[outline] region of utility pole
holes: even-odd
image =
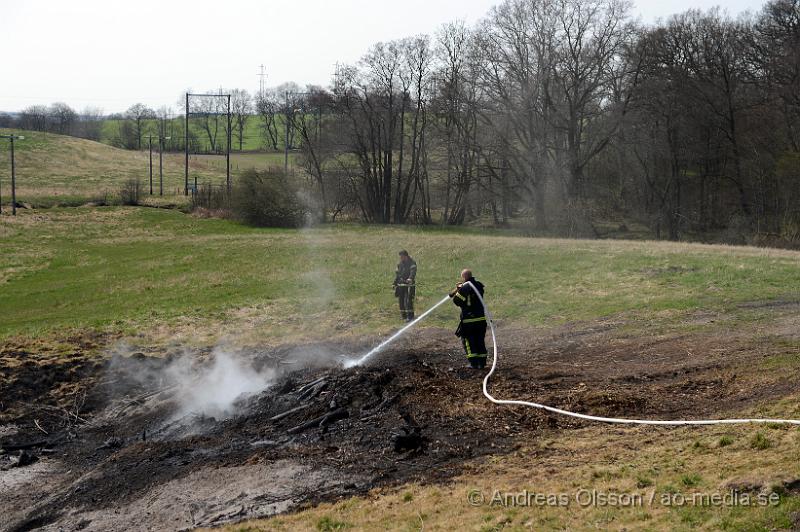
[[[163,196],[163,145],[165,140],[171,139],[171,136],[159,136],[159,196]]]
[[[189,116],[190,112],[189,105],[189,94],[187,91],[186,96],[185,106],[186,104],[185,113],[185,181],[185,196],[188,196],[189,180],[189,147],[188,143],[189,135]]]
[[[145,137],[148,138],[149,152],[149,194],[153,196],[153,176],[152,139],[155,135],[149,134]]]
[[[289,148],[289,115],[290,111],[289,106],[289,93],[287,90],[285,93],[285,107],[286,111],[285,118],[285,175],[288,177],[288,170]]]
[[[231,190],[230,169],[230,159],[231,147],[232,133],[231,128],[232,124],[231,119],[231,94],[227,94],[227,139],[226,162],[226,177],[227,191],[229,195]]]
[[[12,134],[9,135],[0,135],[0,138],[4,138],[9,139],[10,143],[11,172],[11,183],[12,205],[12,214],[16,216],[16,201],[15,178],[15,163],[14,140],[24,140],[26,137]]]

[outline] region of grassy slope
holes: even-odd
[[[700,308],[731,309],[739,302],[783,297],[797,293],[799,253],[678,244],[532,239],[414,228],[341,226],[299,231],[250,229],[231,222],[201,219],[171,211],[145,209],[106,208],[50,211],[44,214],[4,217],[0,230],[0,246],[6,251],[0,258],[0,308],[14,308],[15,312],[0,314],[0,334],[39,334],[61,328],[147,328],[188,319],[213,329],[223,316],[227,327],[257,323],[266,339],[303,331],[311,323],[316,334],[385,332],[395,325],[395,302],[390,290],[397,249],[409,248],[420,265],[418,305],[421,309],[437,300],[453,285],[461,268],[469,265],[487,285],[490,303],[501,322],[544,325],[624,313],[643,321],[680,315]],[[452,325],[452,312],[441,312],[428,322],[433,325]]]
[[[776,426],[759,429],[745,426],[690,429],[624,428],[594,426],[569,432],[569,439],[556,432],[540,435],[514,454],[491,459],[489,464],[469,467],[464,475],[445,485],[407,485],[312,508],[293,514],[226,527],[229,531],[358,530],[463,530],[467,531],[578,530],[710,530],[749,531],[796,530],[800,498],[786,493],[782,482],[797,479],[800,442],[800,430]],[[733,486],[745,491],[747,485],[761,485],[774,489],[779,502],[762,506],[704,504],[702,495],[692,501],[693,494],[729,495]],[[519,500],[526,501],[526,493],[566,497],[567,506],[556,506],[541,502],[527,506],[491,502],[495,494],[522,494]],[[602,497],[615,493],[637,495],[640,499],[617,504],[602,504]],[[485,502],[473,506],[467,497],[478,492]],[[793,414],[800,414],[795,399]]]
[[[17,188],[17,201],[46,206],[54,204],[72,205],[116,195],[121,185],[130,178],[138,178],[145,184],[149,182],[149,155],[147,151],[140,152],[118,149],[99,143],[73,137],[24,130],[25,140],[16,143]],[[184,154],[164,154],[164,195],[171,201],[181,200],[184,184]],[[190,160],[190,180],[197,174],[200,183],[212,182],[221,183],[225,180],[224,158],[192,156]],[[231,159],[233,172],[250,167],[278,166],[283,164],[282,156],[270,154],[238,154]],[[3,204],[10,203],[10,161],[6,142],[0,145],[0,183]],[[154,151],[153,160],[154,191],[158,191],[158,156]]]

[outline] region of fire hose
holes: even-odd
[[[493,360],[491,368],[483,380],[483,393],[490,402],[497,404],[527,406],[566,416],[593,421],[618,424],[663,425],[669,426],[688,425],[742,424],[749,423],[772,423],[800,425],[800,420],[786,419],[765,419],[753,418],[731,419],[683,420],[651,420],[604,417],[578,413],[533,402],[517,400],[509,400],[497,399],[488,392],[488,383],[497,366],[498,358],[498,352],[495,327],[489,310],[481,294],[468,280],[467,282],[481,302],[491,330],[493,347]]]
[[[790,419],[779,419],[757,418],[682,420],[657,420],[605,417],[579,413],[529,401],[498,399],[491,395],[488,390],[488,384],[498,365],[498,351],[496,330],[491,314],[481,294],[471,282],[467,281],[463,284],[470,286],[481,302],[492,335],[493,353],[493,360],[490,370],[484,378],[482,385],[483,394],[490,402],[500,405],[515,405],[531,407],[566,416],[592,421],[616,424],[676,426],[695,425],[703,425],[767,423],[800,425],[800,420]],[[424,313],[358,360],[346,363],[344,367],[350,367],[362,364],[372,355],[382,349],[430,314],[437,308],[450,299],[449,294]]]

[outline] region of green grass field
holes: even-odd
[[[780,250],[650,242],[529,239],[506,232],[382,226],[336,225],[300,230],[254,229],[228,221],[195,217],[175,210],[147,208],[85,207],[28,211],[0,217],[0,343],[0,350],[70,355],[79,339],[101,331],[134,346],[212,345],[222,340],[257,346],[336,339],[379,338],[400,326],[391,287],[397,251],[407,247],[419,263],[418,309],[438,301],[455,284],[460,269],[468,265],[487,286],[487,300],[501,328],[546,329],[568,322],[611,318],[627,337],[648,338],[663,332],[688,336],[705,326],[723,341],[726,332],[743,325],[753,330],[774,316],[769,306],[744,306],[746,302],[795,301],[800,290],[800,253]],[[689,529],[768,530],[791,528],[800,509],[800,497],[784,492],[780,505],[756,508],[650,506],[642,508],[510,508],[467,505],[465,497],[473,489],[545,492],[575,492],[576,486],[607,492],[724,492],[730,478],[745,483],[753,478],[776,486],[795,477],[800,431],[782,426],[662,429],[591,426],[584,429],[542,429],[517,451],[476,462],[446,484],[409,484],[310,508],[269,520],[233,526],[230,530],[271,530],[368,528],[509,530],[540,529]],[[753,371],[779,371],[789,380],[797,374],[797,341],[784,338],[785,347]],[[771,415],[800,415],[796,393],[763,408]],[[424,327],[454,327],[457,309],[446,306],[424,323]],[[714,312],[714,323],[696,321],[697,313]],[[476,386],[475,404],[485,409],[475,380],[464,385]]]
[[[240,149],[238,134],[234,124],[234,133],[232,137],[232,151],[256,151],[263,150],[267,147],[261,128],[264,120],[257,116],[251,116],[245,123],[245,127],[243,131],[243,141]],[[101,142],[111,144],[113,140],[119,133],[119,120],[109,119],[104,122],[101,135]],[[190,121],[190,131],[195,134],[200,141],[208,145],[208,138],[206,133],[201,127],[197,118],[193,117]],[[285,143],[285,131],[283,123],[283,117],[279,116],[276,122],[277,131],[278,149],[283,150]],[[145,120],[143,129],[146,133],[155,133],[157,129],[157,120]],[[183,116],[171,119],[181,132],[184,124]],[[225,136],[221,121],[217,139],[223,140]]]
[[[229,221],[198,218],[172,210],[140,208],[77,208],[2,217],[0,245],[4,251],[0,260],[0,308],[14,308],[0,316],[0,335],[39,335],[69,328],[94,328],[125,331],[191,324],[219,333],[257,323],[252,338],[273,341],[308,333],[322,337],[338,334],[381,334],[396,325],[395,301],[390,290],[397,249],[408,248],[419,263],[418,308],[434,303],[454,285],[461,267],[470,266],[488,287],[488,299],[500,323],[539,326],[625,314],[635,321],[669,321],[698,309],[733,310],[741,302],[791,297],[798,293],[800,254],[783,251],[661,243],[530,239],[495,233],[392,227],[333,226],[303,230],[252,229]],[[453,325],[453,311],[438,312],[427,324],[438,326]]]
[[[231,153],[231,168],[232,172],[236,173],[240,171],[253,168],[261,170],[268,169],[283,169],[285,160],[284,153],[266,152],[250,152],[248,153]],[[213,155],[195,155],[193,157],[224,175],[225,169],[225,156]],[[290,153],[289,163],[290,169],[294,167],[296,154]]]

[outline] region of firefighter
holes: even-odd
[[[395,295],[398,299],[401,316],[402,319],[408,322],[413,321],[414,314],[415,281],[417,270],[417,265],[413,258],[411,258],[406,250],[400,250],[399,255],[400,261],[397,266],[395,277],[393,285],[395,291]]]
[[[455,334],[461,338],[465,353],[471,368],[478,369],[485,369],[487,358],[487,350],[485,344],[485,336],[487,324],[483,305],[471,286],[466,284],[468,280],[483,296],[484,292],[484,285],[475,279],[469,269],[464,269],[461,273],[462,282],[456,285],[456,289],[450,293],[453,303],[461,308],[460,322]]]

